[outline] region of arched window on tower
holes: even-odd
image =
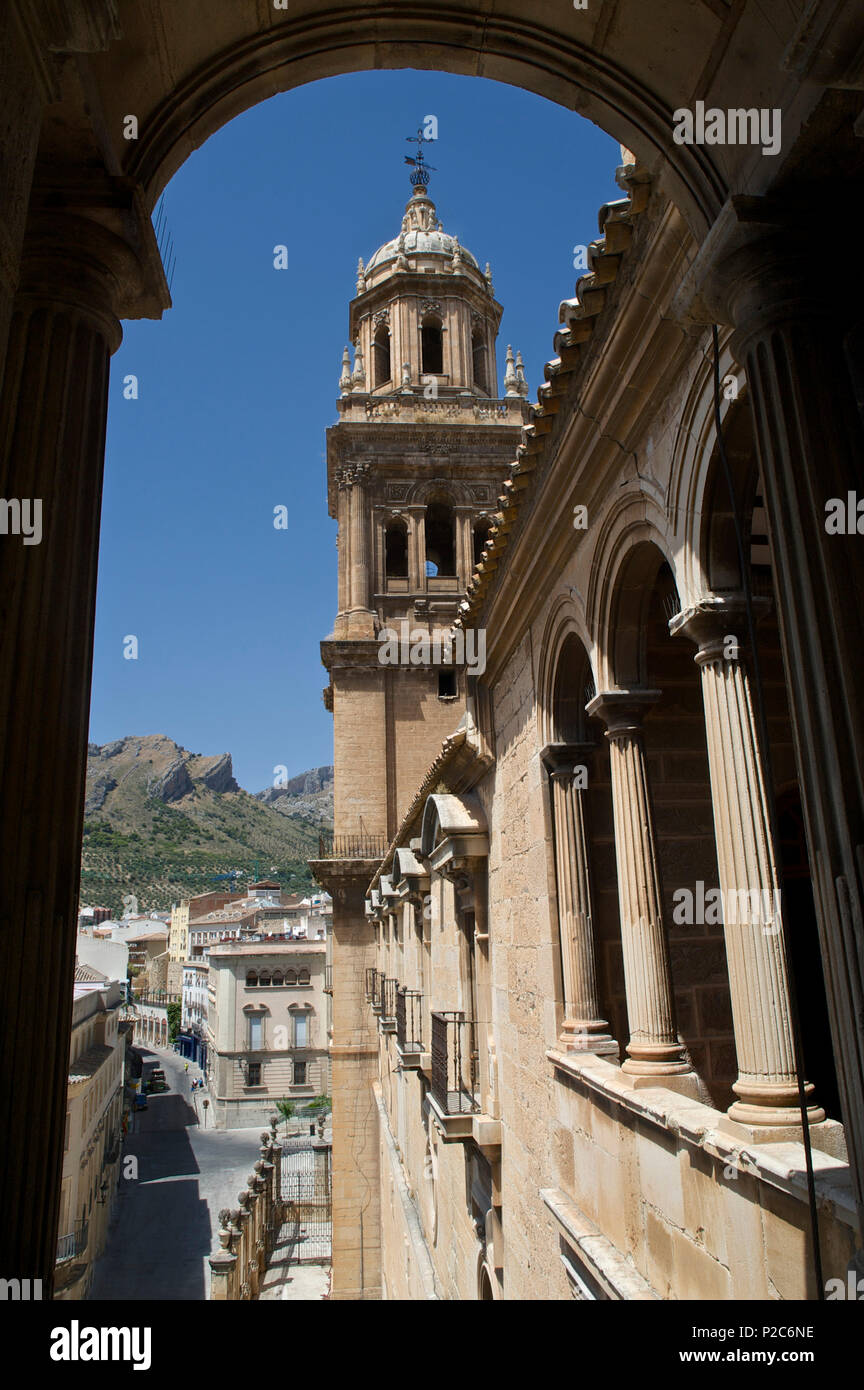
[[[388,383],[391,378],[391,354],[390,331],[387,323],[383,320],[377,327],[373,341],[374,387],[377,388]]]
[[[436,499],[427,504],[425,519],[426,555],[426,575],[455,576],[455,525],[453,509],[446,500]]]
[[[408,543],[406,523],[400,519],[394,519],[387,523],[385,534],[385,573],[387,578],[406,578],[408,574]]]
[[[472,334],[472,351],[473,383],[476,388],[485,394],[489,395],[489,388],[487,366],[487,353],[485,336],[481,328],[477,325]]]
[[[474,525],[473,532],[473,562],[475,567],[480,561],[481,556],[488,539],[491,524],[489,518],[484,517],[477,520]]]
[[[423,321],[421,327],[422,371],[424,375],[443,375],[443,339],[441,322],[437,317],[427,316]]]

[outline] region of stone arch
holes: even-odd
[[[493,15],[484,7],[434,6],[419,14],[410,0],[373,4],[358,11],[345,0],[333,0],[323,12],[308,0],[304,12],[271,10],[263,22],[256,8],[240,13],[225,0],[217,0],[201,42],[182,47],[162,33],[164,51],[158,66],[152,58],[146,25],[127,18],[123,36],[111,45],[100,75],[123,73],[122,92],[100,91],[110,122],[129,109],[140,113],[140,138],[121,151],[122,171],[145,186],[149,207],[190,153],[230,119],[271,96],[315,80],[370,68],[410,68],[484,77],[530,90],[595,122],[646,161],[664,166],[664,181],[697,238],[704,233],[728,195],[728,155],[703,145],[676,145],[673,139],[673,111],[690,103],[695,75],[732,40],[735,21],[698,4],[681,11],[676,28],[679,61],[670,60],[668,34],[664,25],[646,24],[640,0],[621,0],[618,21],[610,33],[591,11],[538,0],[529,9],[515,0]],[[647,71],[654,75],[654,91],[643,78]]]
[[[716,500],[716,486],[712,495],[709,484],[716,455],[716,439],[712,360],[708,357],[699,359],[674,439],[666,500],[666,507],[674,552],[681,557],[680,573],[676,575],[683,608],[698,601],[712,585],[705,547],[705,528],[710,523]],[[721,420],[725,439],[730,422],[747,404],[746,378],[731,352],[728,340],[720,340],[720,371],[721,383],[734,376],[739,394],[736,400],[721,397]]]
[[[585,654],[586,680],[595,682],[589,653],[591,645],[570,595],[560,595],[547,618],[541,645],[537,677],[538,700],[537,705],[538,729],[541,746],[557,741],[555,723],[555,691],[562,652],[569,643],[578,642]]]
[[[676,566],[665,536],[666,518],[662,508],[644,494],[621,497],[606,516],[593,558],[586,610],[591,631],[595,634],[597,646],[595,665],[598,689],[626,688],[628,682],[637,684],[645,664],[640,634],[644,635],[644,618],[652,583],[661,564],[666,562],[677,585]]]

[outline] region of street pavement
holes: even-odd
[[[143,1057],[145,1078],[157,1066],[164,1070],[169,1090],[148,1097],[148,1108],[130,1116],[130,1131],[125,1141],[119,1189],[105,1252],[96,1265],[90,1299],[107,1301],[144,1300],[200,1301],[209,1298],[209,1256],[218,1246],[218,1212],[226,1206],[233,1209],[259,1154],[261,1128],[220,1131],[205,1127],[211,1120],[202,1103],[207,1092],[191,1092],[191,1082],[203,1075],[191,1062],[186,1074],[183,1058],[169,1049],[141,1046],[137,1049]],[[137,1159],[137,1175],[121,1176],[130,1170],[129,1155]]]

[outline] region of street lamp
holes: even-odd
[[[209,1100],[203,1097],[202,1104],[204,1111],[204,1126],[206,1129],[206,1121],[207,1111],[209,1107]]]

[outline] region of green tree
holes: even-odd
[[[285,1123],[285,1132],[287,1138],[287,1129],[288,1121],[295,1115],[295,1106],[290,1100],[283,1098],[276,1102],[276,1110]]]
[[[166,1010],[168,1025],[168,1030],[169,1042],[172,1043],[176,1041],[180,1029],[182,1008],[182,1004],[179,1000],[167,1003]]]

